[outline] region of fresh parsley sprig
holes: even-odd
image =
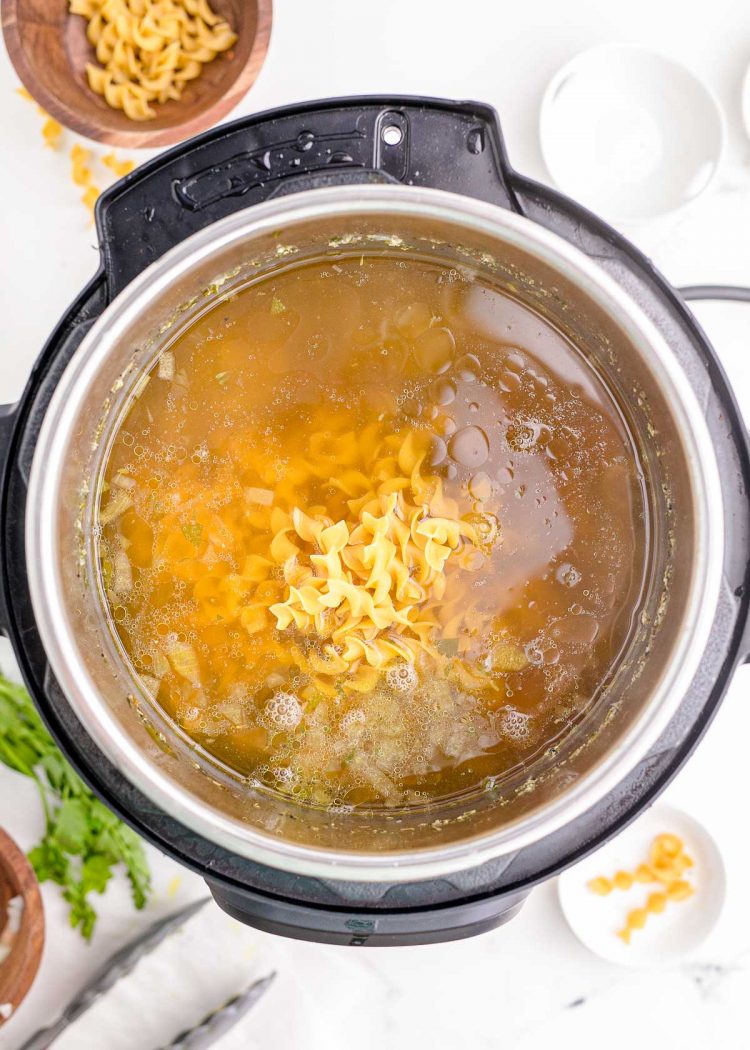
[[[28,855],[40,881],[50,880],[63,887],[63,896],[70,906],[70,922],[87,940],[91,938],[96,920],[96,911],[88,898],[92,892],[103,894],[116,865],[123,864],[129,881],[134,905],[139,909],[145,905],[150,889],[150,874],[142,844],[138,836],[95,797],[61,754],[42,722],[27,692],[0,675],[0,762],[33,780],[37,785],[44,810],[46,829],[43,837]]]

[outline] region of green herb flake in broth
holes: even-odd
[[[278,315],[286,311],[286,307],[284,303],[279,299],[277,297],[273,297],[271,304],[270,311],[271,315]]]
[[[182,532],[184,536],[193,546],[198,547],[200,544],[203,530],[202,525],[196,522],[190,522],[182,527]]]

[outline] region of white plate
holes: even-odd
[[[669,963],[688,954],[700,945],[714,926],[722,909],[726,888],[724,865],[716,844],[706,829],[687,813],[664,805],[656,805],[619,836],[577,865],[565,871],[558,879],[559,897],[563,912],[571,928],[581,942],[593,952],[610,961],[626,965],[646,967]],[[662,832],[671,832],[680,836],[696,865],[684,876],[695,888],[693,897],[678,903],[669,903],[662,914],[650,915],[644,929],[633,931],[630,946],[615,935],[624,925],[627,914],[631,909],[643,906],[649,894],[658,890],[658,885],[635,883],[629,891],[614,890],[602,898],[587,887],[588,880],[601,875],[610,877],[619,870],[632,871],[646,859],[653,839]]]
[[[560,189],[609,221],[633,222],[652,218],[686,205],[706,189],[718,170],[724,146],[725,132],[723,114],[713,93],[688,69],[669,58],[635,46],[615,44],[595,47],[577,56],[554,75],[544,95],[540,117],[541,150],[551,176]]]

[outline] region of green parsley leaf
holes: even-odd
[[[89,830],[87,811],[81,799],[74,799],[68,798],[63,801],[56,814],[55,838],[62,851],[72,854],[80,854],[84,851]]]
[[[85,892],[92,892],[103,893],[112,875],[112,866],[107,856],[103,854],[92,854],[83,862],[81,874],[81,882]]]
[[[104,893],[116,867],[122,866],[129,880],[133,902],[136,908],[143,908],[150,892],[150,874],[140,838],[94,796],[58,750],[24,689],[0,676],[0,761],[11,769],[32,779],[37,785],[45,816],[45,834],[29,854],[29,859],[40,881],[50,881],[59,885],[69,906],[70,923],[88,940],[92,936],[96,921],[96,911],[88,898],[91,893]]]

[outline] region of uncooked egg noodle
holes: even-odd
[[[86,63],[88,85],[113,108],[121,110],[133,121],[144,121],[156,118],[157,112],[151,104],[180,100],[187,83],[200,76],[204,65],[233,47],[237,37],[228,22],[213,12],[208,0],[69,0],[70,14],[83,16],[87,20],[86,37],[95,50],[97,63]]]
[[[289,268],[241,290],[202,316],[160,356],[119,423],[106,466],[99,510],[101,578],[115,632],[144,686],[185,733],[233,771],[306,803],[328,806],[416,805],[495,783],[559,739],[593,703],[628,635],[644,561],[640,476],[630,437],[613,397],[579,352],[538,315],[476,277],[436,263],[359,255]]]

